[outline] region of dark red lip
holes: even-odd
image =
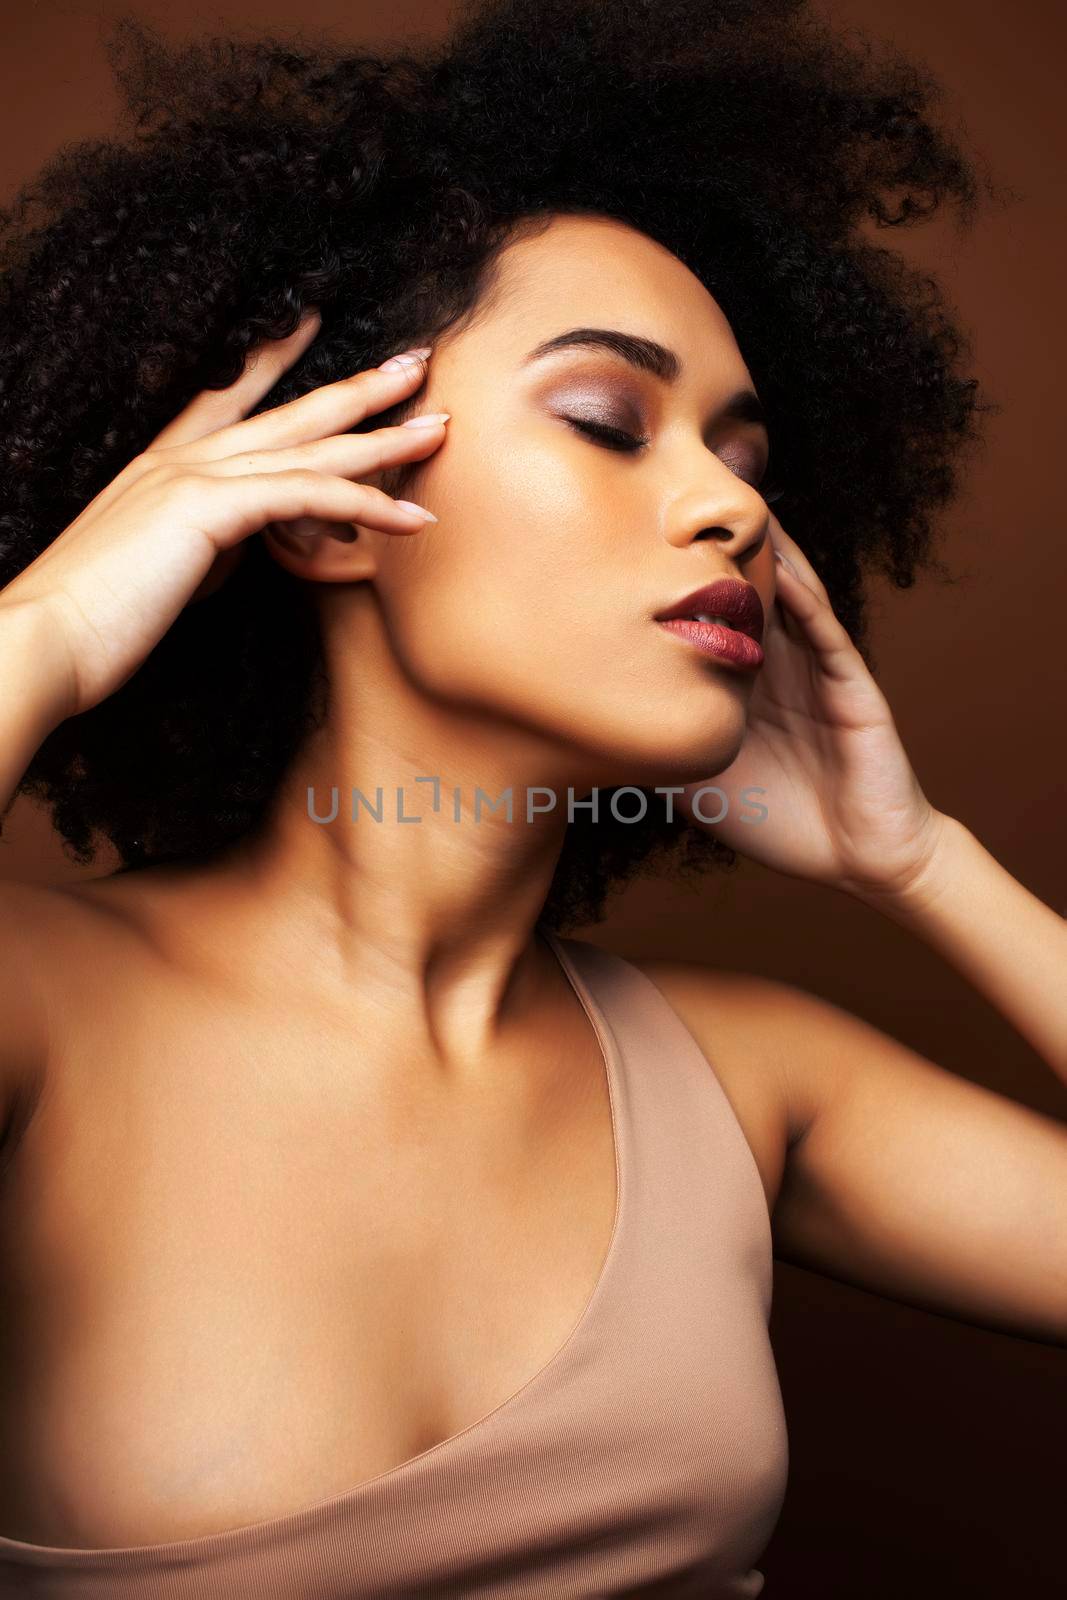
[[[757,591],[752,585],[736,578],[722,578],[694,591],[666,609],[656,614],[654,620],[665,621],[701,613],[721,616],[734,628],[761,644],[765,621],[763,606]]]

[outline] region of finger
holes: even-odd
[[[273,522],[294,522],[307,516],[341,524],[357,524],[390,533],[407,534],[420,531],[435,517],[409,502],[396,500],[376,487],[308,469],[294,469],[271,473],[224,474],[210,463],[198,473],[185,478],[183,522],[199,529],[219,549],[228,548]]]
[[[769,522],[773,547],[789,557],[802,580],[829,605],[829,594],[816,571],[801,548],[785,530],[772,511]]]
[[[772,622],[768,630],[764,643],[765,649],[769,649],[771,636],[774,631],[780,632],[792,643],[802,648],[806,647],[806,636],[803,627],[792,615],[778,590],[771,612]]]
[[[207,389],[200,392],[151,442],[149,449],[162,449],[191,443],[243,418],[273,388],[287,368],[293,365],[313,341],[321,326],[321,315],[313,308],[304,313],[295,331],[284,339],[262,341],[248,352],[242,372],[232,384],[220,390]]]
[[[424,380],[428,357],[418,354],[395,369],[379,368],[367,369],[333,383],[320,386],[291,401],[224,428],[198,442],[197,459],[215,459],[246,451],[274,450],[303,444],[347,430],[374,413],[387,409],[410,397]]]
[[[308,468],[340,477],[359,478],[404,462],[422,459],[438,447],[444,438],[448,413],[431,413],[426,416],[364,434],[343,434],[288,449],[244,452],[208,462],[196,462],[195,469],[209,468],[212,473],[226,475]]]
[[[794,573],[779,563],[777,569],[779,583],[777,597],[781,603],[784,614],[799,626],[803,640],[815,651],[821,668],[831,677],[848,678],[854,674],[857,654],[856,647],[830,605]]]

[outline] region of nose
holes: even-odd
[[[709,468],[702,470],[701,482],[674,500],[668,517],[667,536],[671,544],[681,547],[699,540],[716,541],[724,554],[738,564],[749,560],[762,548],[769,534],[770,512],[759,491],[739,477],[717,458],[713,458]]]

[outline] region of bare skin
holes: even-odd
[[[153,564],[116,493],[7,588],[0,604],[7,639],[42,643],[3,753],[12,786],[48,726],[114,691],[182,606],[224,575],[239,541],[262,529],[278,562],[317,587],[333,692],[329,722],[297,759],[262,836],[207,869],[156,869],[59,889],[5,887],[1,964],[11,1030],[3,1071],[15,1129],[0,1199],[5,1316],[0,1374],[0,1533],[33,1543],[107,1548],[189,1538],[286,1514],[364,1483],[480,1420],[551,1360],[583,1312],[606,1256],[616,1209],[614,1146],[603,1060],[586,1014],[534,927],[561,847],[566,814],[455,826],[448,793],[643,784],[691,783],[731,766],[745,737],[754,680],[680,647],[650,620],[654,612],[714,576],[744,577],[770,613],[777,587],[770,514],[759,490],[767,436],[730,405],[752,383],[723,313],[687,268],[650,239],[608,219],[569,217],[505,253],[501,293],[476,322],[436,346],[418,409],[451,416],[370,469],[350,436],[318,451],[323,483],[277,486],[255,451],[304,449],[352,423],[354,394],[305,397],[302,440],[280,409],[235,426],[270,371],[182,417],[159,447],[183,478],[133,474],[132,493],[158,496]],[[781,1253],[922,1299],[936,1279],[953,1310],[1058,1327],[1060,1291],[1043,1296],[1045,1238],[990,1290],[976,1291],[965,1246],[987,1262],[996,1232],[922,1225],[888,1258],[874,1217],[868,1245],[826,1218],[869,1165],[848,1110],[872,1084],[861,1117],[897,1115],[899,1166],[881,1184],[889,1220],[908,1146],[921,1128],[969,1127],[975,1178],[999,1149],[1022,1148],[1034,1200],[1052,1195],[1067,1166],[1052,1124],[948,1076],[858,1022],[847,1039],[832,1008],[746,976],[657,961],[642,964],[705,1047],[753,1152]],[[576,326],[624,327],[684,354],[683,375],[669,393],[606,350],[572,349],[526,364],[537,342]],[[313,784],[322,808],[332,786],[404,794],[413,825],[310,821],[304,797]],[[406,521],[365,487],[407,448],[421,462],[416,493],[439,522]],[[654,424],[659,451],[639,468],[565,420],[582,414],[624,430]],[[358,404],[391,406],[404,391],[371,377]],[[416,775],[439,774],[447,795],[438,813]]]

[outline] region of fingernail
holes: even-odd
[[[435,515],[416,503],[401,499],[398,499],[395,503],[401,508],[412,513],[421,516],[425,522],[437,522],[438,520]]]
[[[404,427],[415,428],[433,426],[446,421],[450,418],[450,413],[428,413],[418,415],[408,419],[400,425]]]
[[[431,347],[421,347],[394,355],[379,365],[379,370],[388,371],[402,370],[418,366],[431,352]]]
[[[774,554],[777,561],[788,568],[793,575],[799,577],[796,567],[789,558],[780,551],[775,549]]]

